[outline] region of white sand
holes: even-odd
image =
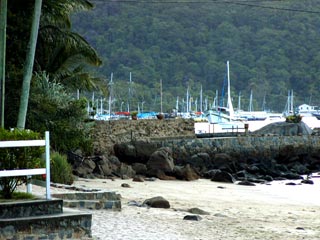
[[[319,198],[320,194],[319,184],[313,185],[290,186],[274,182],[271,186],[265,185],[260,185],[253,187],[218,183],[203,179],[193,182],[171,181],[160,181],[139,183],[125,180],[108,181],[101,185],[101,180],[95,180],[88,182],[83,182],[83,185],[99,187],[116,190],[123,196],[123,208],[121,212],[99,211],[93,213],[93,236],[103,239],[164,239],[172,240],[177,239],[183,240],[210,239],[285,239],[291,240],[300,239],[319,239],[320,230],[319,228],[320,220],[319,216],[320,204]],[[130,200],[142,201],[154,196],[162,196],[170,202],[172,209],[148,209],[139,207],[127,206],[126,202]],[[182,210],[197,207],[209,212],[211,215],[203,215],[202,220],[197,222],[183,220],[184,215],[191,214]],[[119,186],[124,182],[130,184],[131,188],[123,188]],[[223,185],[224,189],[218,188]]]
[[[109,240],[207,240],[215,239],[232,240],[297,240],[306,239],[311,240],[320,239],[320,219],[319,215],[320,207],[320,180],[314,177],[315,185],[298,185],[294,186],[286,185],[284,181],[271,183],[271,185],[243,186],[232,184],[219,183],[203,179],[191,182],[179,181],[165,181],[157,180],[153,182],[135,182],[131,180],[122,180],[118,179],[114,181],[98,179],[93,180],[85,179],[80,179],[75,182],[75,186],[81,187],[96,188],[115,191],[122,196],[122,211],[100,210],[89,211],[93,216],[92,232],[94,239]],[[128,206],[128,202],[132,200],[140,202],[155,196],[162,196],[170,202],[171,209],[162,209]],[[207,211],[211,215],[202,215],[202,221],[190,221],[182,220],[184,216],[190,214],[184,210],[195,207]],[[33,193],[44,191],[40,188],[33,185]],[[128,188],[120,187],[122,183],[127,183],[132,187]],[[61,189],[52,188],[52,192],[65,191]],[[301,181],[293,181],[298,183]]]

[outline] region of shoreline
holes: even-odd
[[[74,186],[118,192],[122,197],[122,211],[98,210],[85,210],[92,214],[93,218],[92,231],[92,238],[98,240],[137,240],[197,240],[223,239],[230,240],[263,240],[267,239],[296,240],[306,239],[311,240],[319,239],[320,232],[319,228],[320,220],[318,216],[320,209],[320,180],[318,175],[314,175],[314,185],[284,185],[288,182],[294,182],[298,184],[300,180],[290,181],[274,181],[269,184],[258,184],[254,186],[245,186],[227,183],[213,182],[207,179],[201,179],[189,182],[176,180],[165,181],[161,180],[140,182],[134,182],[130,179],[117,179],[113,181],[109,179],[79,179],[75,181]],[[148,198],[161,196],[168,200],[171,206],[169,209],[161,209],[131,206],[127,205],[129,201],[136,201],[140,203]],[[199,208],[210,213],[210,215],[201,215],[202,221],[189,221],[183,220],[184,216],[191,214],[186,211],[191,208]],[[34,193],[40,194],[44,189],[34,185]],[[68,190],[57,188],[52,188],[52,192],[59,192]],[[129,184],[129,188],[122,187],[123,182]]]

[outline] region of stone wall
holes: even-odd
[[[113,148],[114,144],[119,143],[134,141],[136,140],[149,141],[156,138],[176,138],[195,137],[194,122],[192,119],[168,119],[161,120],[155,119],[142,120],[128,120],[106,121],[95,121],[94,138],[94,148],[95,154],[106,154],[113,155],[114,153]]]
[[[204,152],[209,154],[212,159],[217,153],[228,153],[231,157],[240,161],[249,157],[260,158],[258,159],[274,158],[283,155],[287,157],[293,156],[306,155],[306,154],[320,157],[320,140],[319,136],[314,136],[310,135],[308,136],[248,136],[228,138],[186,139],[171,139],[156,141],[157,148],[163,146],[172,148],[173,157],[178,164],[190,160],[190,157],[196,154]],[[151,146],[155,146],[154,142]]]
[[[139,154],[139,152],[152,152],[161,147],[165,146],[171,148],[173,153],[173,157],[177,163],[188,161],[188,159],[195,154],[203,152],[208,153],[212,159],[216,153],[227,153],[234,158],[240,160],[245,159],[249,156],[257,158],[273,158],[282,154],[292,155],[311,154],[316,156],[320,156],[320,140],[319,136],[310,135],[292,136],[273,136],[263,135],[259,136],[255,135],[241,136],[230,138],[196,138],[194,128],[194,121],[186,119],[160,120],[139,120],[102,121],[97,121],[95,129],[95,140],[94,145],[96,154],[101,154],[114,155],[114,145],[121,143],[132,143],[132,149],[136,149],[135,154]],[[143,151],[143,149],[148,149],[148,151]]]

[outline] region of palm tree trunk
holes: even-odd
[[[6,52],[6,34],[7,14],[7,0],[1,0],[0,3],[0,73],[1,93],[1,128],[4,128],[4,111],[5,91],[5,80]]]
[[[26,117],[27,113],[28,103],[29,98],[30,86],[31,81],[34,62],[38,33],[40,21],[41,12],[42,0],[35,0],[35,5],[33,18],[30,38],[29,40],[26,59],[24,70],[24,75],[23,79],[22,90],[20,100],[20,104],[19,111],[18,115],[17,128],[22,129],[26,128],[25,127]]]

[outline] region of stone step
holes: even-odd
[[[91,239],[91,232],[92,216],[91,214],[72,209],[68,209],[64,208],[64,212],[63,213],[48,215],[37,216],[33,216],[14,218],[0,219],[0,239],[69,239]]]
[[[37,216],[47,215],[54,214],[59,214],[63,212],[63,201],[60,199],[47,200],[43,199],[40,199],[36,200],[26,200],[22,201],[2,202],[0,205],[0,219],[19,218]]]
[[[97,191],[93,192],[78,192],[60,193],[52,194],[53,199],[54,198],[57,198],[65,200],[113,200],[115,201],[120,200],[121,196],[115,192],[113,191]]]
[[[85,209],[98,210],[102,209],[117,210],[121,210],[121,201],[119,200],[64,200],[63,203],[64,203],[64,207],[72,208]]]

